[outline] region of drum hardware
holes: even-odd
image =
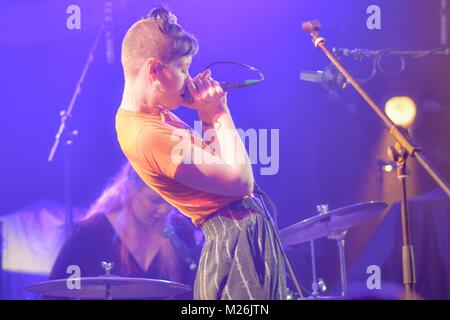
[[[313,275],[312,292],[312,298],[319,297],[319,293],[326,291],[326,286],[323,280],[317,280],[315,255],[314,240],[325,236],[329,239],[337,241],[339,252],[341,287],[341,293],[342,297],[347,296],[347,280],[345,254],[345,237],[349,229],[376,216],[384,210],[387,206],[386,202],[376,201],[369,201],[371,202],[360,203],[329,211],[327,205],[318,205],[317,209],[319,213],[317,215],[294,224],[280,231],[280,237],[283,245],[294,245],[309,241],[311,248],[312,270]]]

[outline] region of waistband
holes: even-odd
[[[240,199],[229,204],[220,210],[226,209],[235,210],[244,210],[259,211],[264,212],[264,207],[260,199],[256,197],[250,197],[246,198]]]
[[[235,218],[239,219],[250,214],[259,213],[265,217],[266,213],[264,209],[264,206],[260,199],[255,197],[249,197],[247,198],[240,199],[231,203],[220,209],[206,218],[206,220],[199,226],[201,227],[209,222],[219,215],[224,217]],[[229,214],[231,210],[232,214]]]

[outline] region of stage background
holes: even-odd
[[[441,46],[440,1],[373,0],[316,1],[286,0],[281,1],[231,0],[203,1],[198,0],[178,1],[164,1],[176,13],[179,22],[200,39],[200,51],[190,68],[193,76],[210,63],[219,60],[231,60],[251,64],[264,72],[266,79],[261,85],[229,93],[229,103],[237,128],[280,129],[278,174],[269,176],[260,175],[260,164],[254,166],[257,181],[278,205],[278,225],[282,228],[316,214],[315,205],[326,203],[331,209],[369,200],[383,200],[392,206],[378,217],[351,229],[348,236],[347,257],[354,281],[362,283],[367,261],[362,258],[376,255],[371,241],[381,232],[385,234],[376,244],[399,262],[401,257],[395,255],[401,244],[397,240],[389,247],[384,244],[388,236],[397,239],[400,229],[398,224],[385,225],[400,214],[394,209],[399,197],[395,174],[381,174],[379,163],[387,160],[386,147],[392,142],[379,120],[352,89],[341,92],[328,92],[318,84],[299,81],[299,71],[322,70],[329,64],[322,53],[313,47],[310,38],[300,27],[301,21],[318,19],[322,21],[322,31],[330,47],[413,50],[432,49]],[[2,105],[0,109],[0,200],[0,216],[16,214],[28,206],[47,198],[64,203],[64,164],[63,149],[59,149],[52,164],[47,159],[59,122],[59,111],[67,107],[91,47],[103,20],[103,1],[32,0],[6,1],[0,3],[0,85]],[[70,150],[72,198],[74,207],[86,208],[99,194],[103,187],[124,161],[115,136],[114,118],[121,99],[123,79],[119,58],[121,41],[128,27],[160,2],[137,0],[114,0],[113,5],[115,63],[106,64],[105,41],[101,39],[68,126],[81,132]],[[450,128],[450,57],[429,56],[418,59],[406,58],[406,71],[396,76],[379,73],[364,86],[381,107],[392,95],[409,95],[417,102],[418,114],[412,132],[433,164],[448,181],[450,176]],[[336,244],[328,239],[316,240],[318,272],[331,289],[327,294],[336,294],[339,274]],[[310,288],[310,260],[308,243],[287,248],[297,274],[305,287]],[[416,197],[437,187],[411,159],[409,186],[410,196]],[[412,234],[417,247],[431,235],[443,234],[435,241],[448,244],[448,223],[430,226],[424,234]],[[445,273],[442,277],[449,279],[448,268],[441,268],[444,262],[425,251],[417,250],[417,261],[430,263],[430,269]],[[368,6],[374,4],[381,7],[381,30],[369,30],[366,25]],[[67,30],[67,6],[77,4],[81,10],[81,30]],[[356,63],[343,59],[358,78],[370,75],[371,62]],[[448,288],[441,287],[438,292],[421,291],[425,297],[448,298]],[[190,110],[180,109],[176,113],[191,123],[196,117]],[[385,69],[395,70],[399,63],[398,59],[386,59]],[[432,215],[425,211],[419,217],[428,223]],[[389,281],[401,283],[401,277],[387,277]],[[442,254],[448,259],[448,245]],[[441,234],[435,230],[439,226],[444,229]]]

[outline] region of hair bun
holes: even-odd
[[[177,17],[172,13],[165,8],[161,6],[160,6],[151,10],[147,16],[147,18],[151,18],[155,20],[156,21],[158,25],[160,30],[165,34],[169,34],[174,32],[178,32],[180,29],[179,25],[177,23]]]
[[[168,22],[171,24],[177,24],[177,18],[173,13],[169,12]]]

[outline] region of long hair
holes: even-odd
[[[116,212],[122,212],[125,214],[132,214],[128,210],[124,210],[136,194],[131,190],[141,190],[142,187],[147,187],[128,162],[123,165],[121,169],[110,181],[100,195],[90,207],[85,219],[89,219],[98,214],[106,214]],[[173,281],[180,281],[181,276],[180,271],[181,262],[180,262],[176,251],[172,244],[168,240],[163,242],[159,252],[160,258],[158,268],[161,275]],[[131,268],[130,253],[125,245],[126,239],[122,239],[120,254],[121,263],[123,268],[122,273],[126,275],[130,274]],[[168,213],[166,221],[170,221],[174,210]],[[121,225],[126,230],[127,226]],[[123,236],[126,237],[127,233],[126,231]]]
[[[130,201],[133,196],[129,191],[133,189],[133,187],[139,188],[145,185],[128,162],[122,166],[120,170],[109,182],[100,195],[90,207],[86,216],[87,219],[100,212],[107,213],[118,211],[123,209],[126,203]]]

